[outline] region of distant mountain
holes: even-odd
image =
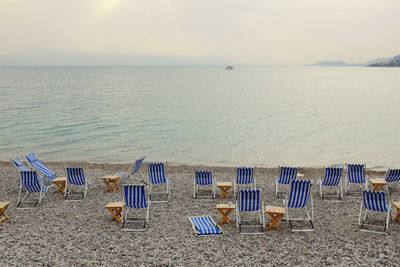
[[[330,61],[324,60],[326,61],[319,61],[313,64],[308,64],[305,66],[364,66],[364,64],[351,64],[341,61]]]
[[[215,56],[188,56],[186,57],[174,55],[142,54],[95,54],[87,53],[65,52],[44,52],[36,51],[34,52],[28,52],[4,55],[0,55],[0,66],[141,66],[186,65],[212,65],[219,66],[234,65],[235,62],[227,58]]]
[[[378,62],[371,64],[368,65],[368,67],[400,67],[400,55],[398,55],[388,60],[383,60],[385,61]]]

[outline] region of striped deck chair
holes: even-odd
[[[30,169],[25,165],[24,165],[18,157],[16,157],[12,159],[9,160],[13,163],[14,166],[18,168],[18,172],[23,171],[30,171]]]
[[[212,197],[215,198],[216,191],[216,187],[215,182],[212,176],[212,171],[208,170],[197,170],[195,171],[194,184],[194,191],[193,196],[194,198],[205,197],[199,195],[200,187],[205,188],[206,186],[206,188],[211,186],[211,189]]]
[[[21,171],[20,173],[21,177],[21,181],[18,199],[17,209],[21,209],[34,208],[41,204],[42,200],[43,199],[48,188],[47,186],[44,186],[44,182],[43,184],[44,179],[38,175],[36,171]],[[38,193],[40,198],[36,201],[24,201],[28,196],[29,195],[34,193]],[[35,205],[32,207],[21,207],[23,203],[32,203]],[[27,192],[26,193],[21,199],[21,194],[23,189]]]
[[[56,173],[39,160],[35,154],[33,152],[25,156],[25,158],[30,165],[38,171],[48,178],[49,182],[50,182],[56,178]]]
[[[329,196],[336,196],[338,197],[338,201],[341,201],[343,194],[341,176],[342,176],[343,168],[339,167],[325,167],[327,168],[323,168],[323,174],[324,178],[320,177],[319,182],[319,187],[320,195],[323,200],[328,200],[324,197]],[[323,194],[323,188],[327,188],[325,187],[334,188],[335,188],[336,192],[336,194]]]
[[[388,184],[390,183],[394,183],[400,187],[400,182],[399,184],[400,178],[400,169],[389,169],[386,174],[384,179]],[[390,192],[387,184],[385,187],[385,188],[388,194],[390,194]]]
[[[144,177],[140,169],[145,158],[146,157],[142,157],[138,159],[137,159],[133,167],[133,168],[132,172],[123,172],[123,171],[116,174],[115,175],[115,176],[119,176],[121,179],[125,179],[130,177],[134,175],[137,171],[140,174],[143,181],[144,183],[145,181]]]
[[[142,185],[124,184],[124,197],[122,213],[122,231],[145,231],[146,224],[149,220],[150,216],[150,201],[147,201],[146,198],[145,185],[141,184]],[[146,213],[145,217],[134,217],[128,218],[128,211],[133,209],[145,209]],[[138,223],[142,224],[143,222],[143,227],[139,228],[128,228],[128,223]]]
[[[196,216],[188,217],[188,218],[192,225],[192,228],[196,236],[211,236],[217,234],[222,234],[222,231],[219,225],[217,225],[211,216],[207,215],[202,215],[204,216]]]
[[[166,171],[166,168],[164,168],[164,163],[160,162],[152,162],[148,164],[149,186],[149,200],[153,203],[168,203],[169,187],[169,183]],[[161,184],[166,184],[166,191],[163,191],[153,192],[153,187],[163,185]],[[153,195],[166,195],[165,200],[153,200]]]
[[[67,167],[66,170],[67,175],[67,179],[65,187],[65,200],[70,201],[79,201],[83,200],[86,196],[88,192],[88,185],[91,179],[85,178],[84,172],[82,167]],[[84,191],[80,193],[76,193],[72,192],[73,187],[84,187]],[[68,199],[68,197],[72,197],[74,199]],[[69,186],[69,191],[68,188],[68,184]]]
[[[359,217],[358,223],[361,231],[379,233],[384,234],[389,224],[390,212],[391,204],[387,205],[385,198],[385,192],[382,191],[364,190],[362,196],[363,194],[363,198],[361,201]],[[364,228],[364,226],[370,226],[376,229],[381,229],[381,226],[366,224],[365,223],[366,218],[368,210],[378,212],[386,212],[387,214],[386,220],[382,231],[369,230]],[[365,213],[362,219],[362,211],[365,210]]]
[[[255,168],[251,167],[238,167],[236,173],[236,177],[233,183],[234,187],[234,194],[235,198],[239,189],[239,185],[251,185],[251,188],[255,188],[256,185],[255,180]]]
[[[260,202],[260,197],[261,189],[239,189],[239,195],[238,199],[236,203],[236,226],[238,227],[241,234],[263,234],[265,229],[264,206],[264,201]],[[241,220],[241,213],[245,213],[249,215],[258,213],[259,220],[259,224],[254,225],[247,224],[247,222],[251,222],[255,220]],[[242,232],[242,227],[260,227],[261,232]]]
[[[364,189],[368,189],[368,181],[366,173],[366,165],[364,164],[346,164],[347,168],[346,191],[346,192],[349,197],[356,198],[360,198],[362,194],[358,195],[358,193],[361,193],[361,191],[350,191],[350,185],[353,184],[360,185],[364,187]],[[349,195],[352,193],[356,193],[357,195]]]
[[[295,232],[302,231],[314,231],[313,219],[314,215],[313,210],[313,202],[311,186],[311,180],[296,180],[298,179],[292,181],[289,192],[284,201],[286,210],[287,220],[291,229],[291,231]],[[304,209],[308,218],[292,218],[290,215],[290,210],[295,208],[298,209]],[[306,229],[294,229],[291,221],[309,221],[312,228]],[[311,204],[311,216],[310,216],[308,208]]]
[[[297,178],[297,167],[293,167],[279,166],[280,172],[279,177],[280,178],[276,177],[276,196],[278,199],[280,193],[281,194],[286,194],[286,192],[279,192],[279,185],[283,185],[286,187],[295,179]]]

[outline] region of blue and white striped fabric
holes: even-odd
[[[85,185],[86,181],[84,173],[82,167],[67,167],[66,170],[68,181],[70,183],[74,185]]]
[[[29,163],[30,164],[46,176],[47,176],[49,181],[51,181],[56,178],[56,173],[48,167],[42,162],[38,159],[36,155],[33,152],[25,156],[25,158]]]
[[[154,184],[166,183],[167,182],[167,178],[165,177],[164,164],[165,163],[159,162],[148,163],[148,168],[149,178],[151,183]]]
[[[400,169],[389,169],[385,177],[385,181],[388,182],[396,182],[400,181]]]
[[[20,171],[30,171],[30,169],[22,163],[18,157],[16,157],[12,159],[11,160],[16,167],[19,168]]]
[[[146,157],[141,157],[143,158],[140,158],[136,160],[134,168],[132,172],[130,173],[126,173],[123,171],[116,174],[114,175],[121,177],[121,178],[125,178],[133,175],[141,168],[143,161],[145,158]]]
[[[335,167],[329,167],[325,168],[325,176],[322,182],[322,185],[329,186],[337,186],[340,182],[340,181],[342,174],[343,168]]]
[[[37,171],[21,171],[21,181],[23,186],[30,192],[40,192],[41,190],[45,191],[47,187],[42,187],[42,184],[36,172]]]
[[[211,234],[217,234],[221,233],[221,230],[216,226],[211,217],[212,216],[192,216],[194,217],[189,217],[189,219],[199,233],[202,234],[206,235]]]
[[[366,182],[365,175],[365,171],[364,164],[348,164],[347,167],[348,178],[350,183],[364,183]]]
[[[297,178],[297,167],[289,167],[283,166],[281,167],[280,168],[280,176],[278,180],[278,183],[283,184],[290,184],[290,182]]]
[[[145,190],[145,186],[143,185],[135,185],[127,184],[129,185],[124,185],[125,201],[126,206],[129,208],[146,208],[148,207],[148,203],[146,200]]]
[[[239,167],[238,169],[237,167],[236,184],[249,184],[253,183],[254,175],[254,168],[248,167]]]
[[[201,185],[208,185],[213,183],[212,178],[212,172],[208,170],[196,170],[195,173],[196,184]]]
[[[369,210],[377,211],[386,212],[390,209],[388,205],[386,205],[385,196],[385,192],[383,191],[363,190],[363,199],[365,208]]]
[[[293,180],[290,187],[288,202],[287,206],[290,208],[302,208],[307,206],[309,202],[311,190],[311,181],[309,180]]]
[[[260,189],[241,189],[239,192],[239,211],[256,211],[260,209]]]

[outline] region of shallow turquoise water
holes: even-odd
[[[0,160],[6,160],[17,155],[22,156],[33,151],[42,159],[56,161],[129,162],[145,154],[147,161],[158,160],[192,164],[276,166],[282,164],[301,166],[318,166],[350,162],[367,163],[370,167],[383,166],[400,167],[399,135],[400,131],[400,68],[336,67],[237,67],[232,71],[225,71],[223,67],[53,67],[49,68],[0,68]]]

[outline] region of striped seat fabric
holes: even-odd
[[[250,167],[239,167],[238,169],[237,167],[236,184],[249,184],[253,183],[254,175],[254,168]]]
[[[211,217],[211,216],[206,215],[208,216],[197,216],[189,217],[189,219],[196,230],[197,230],[198,234],[204,235],[215,234],[219,234],[223,232],[217,227],[217,226]]]
[[[208,170],[196,170],[195,173],[196,184],[201,185],[209,185],[213,183],[212,176],[212,172]]]
[[[85,185],[86,181],[84,173],[82,167],[67,167],[66,170],[68,181],[70,183],[74,185]]]
[[[39,160],[35,154],[33,152],[25,156],[25,158],[28,162],[31,165],[35,168],[40,172],[46,176],[47,176],[49,181],[51,181],[55,179],[56,177],[56,173]]]
[[[278,181],[278,183],[283,184],[290,184],[290,182],[297,178],[297,167],[289,167],[283,166],[281,167],[280,168],[280,175]]]
[[[290,188],[288,202],[287,207],[292,208],[302,208],[307,206],[310,199],[311,187],[311,181],[309,180],[293,180]]]
[[[165,163],[159,162],[152,162],[154,163],[149,163],[148,168],[149,178],[151,183],[154,184],[166,183],[167,181],[167,179],[165,175],[164,164]]]
[[[16,158],[11,159],[12,163],[18,168],[19,168],[20,171],[30,171],[30,169],[22,163],[18,157],[14,157]]]
[[[123,171],[116,174],[114,175],[121,177],[121,178],[125,178],[129,177],[133,175],[137,172],[141,170],[140,169],[143,163],[143,161],[145,158],[146,157],[142,157],[138,159],[137,159],[135,163],[135,165],[133,171],[129,173],[130,172],[123,172]]]
[[[386,205],[385,195],[385,191],[380,191],[364,190],[363,193],[363,199],[364,205],[366,209],[374,211],[387,212],[389,209],[389,205]]]
[[[260,189],[241,189],[239,192],[239,211],[258,211],[260,208]]]
[[[400,169],[389,169],[387,173],[386,174],[385,178],[386,182],[396,182],[400,181]]]
[[[339,184],[341,177],[343,169],[344,168],[332,167],[326,167],[325,170],[325,176],[322,182],[322,185],[329,186],[336,186]]]
[[[129,185],[124,185],[125,201],[125,203],[128,208],[146,208],[148,207],[148,203],[146,200],[145,189],[145,185],[135,185],[127,184]]]
[[[348,179],[350,183],[356,183],[358,184],[367,182],[366,181],[365,176],[365,165],[363,164],[349,164],[347,165]]]
[[[21,181],[23,186],[30,192],[37,192],[44,191],[48,188],[42,185],[44,184],[40,181],[40,180],[36,172],[37,171],[21,171]]]

